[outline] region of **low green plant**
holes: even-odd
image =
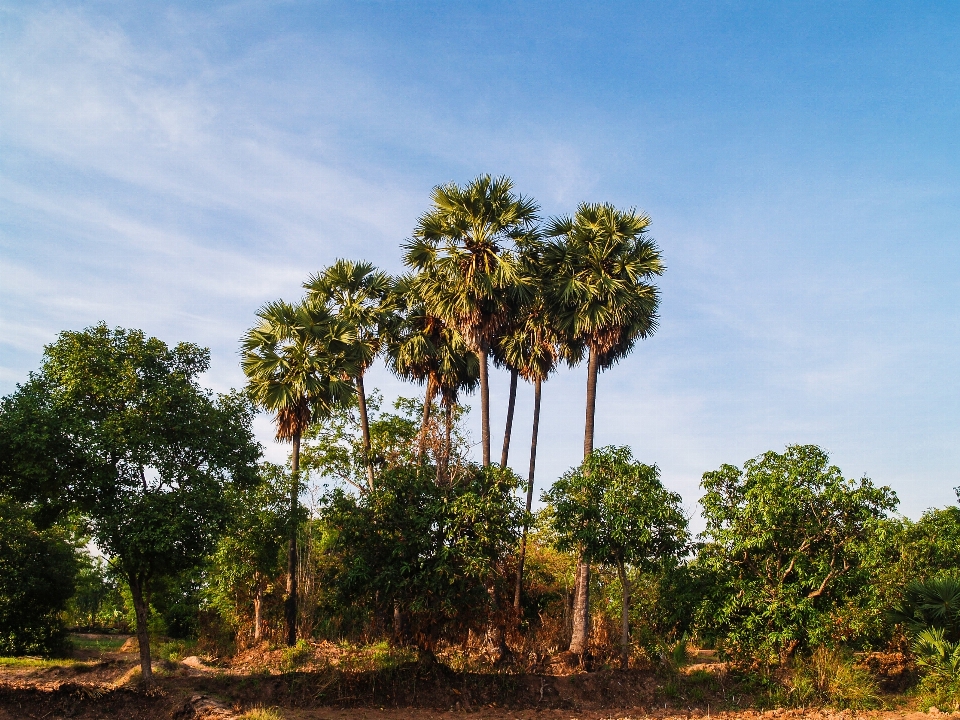
[[[960,680],[960,641],[952,642],[946,638],[944,629],[939,627],[927,627],[916,634],[911,645],[911,650],[915,657],[916,663],[930,676],[935,677],[939,683],[948,683]]]
[[[93,637],[85,636],[78,634],[71,634],[68,638],[68,642],[74,649],[81,650],[92,650],[102,652],[109,652],[118,651],[130,636],[124,635],[114,635],[110,636],[104,635]]]
[[[193,654],[194,644],[183,640],[175,640],[166,642],[159,644],[156,649],[156,656],[160,659],[172,662],[178,662]]]
[[[920,710],[927,711],[932,707],[936,707],[943,712],[960,711],[960,679],[956,678],[945,682],[940,676],[929,674],[922,678],[916,689],[917,704]]]
[[[403,665],[415,662],[417,658],[417,652],[414,648],[393,646],[385,640],[359,649],[355,652],[345,655],[341,660],[340,665],[342,669],[350,671],[383,671],[392,670]]]
[[[910,582],[900,603],[891,613],[891,618],[905,627],[911,634],[911,651],[923,676],[916,690],[919,704],[924,710],[934,706],[941,710],[960,710],[960,579],[952,574]]]
[[[276,710],[272,708],[261,708],[254,708],[239,716],[239,720],[283,720],[281,714]]]
[[[852,658],[838,651],[821,647],[814,651],[809,658],[799,659],[794,662],[787,684],[791,702],[798,705],[823,703],[837,708],[858,710],[876,708],[881,704],[878,686],[869,673],[855,665]]]
[[[910,582],[904,592],[901,602],[891,611],[890,616],[893,621],[903,625],[910,633],[916,636],[928,629],[939,629],[941,637],[952,643],[960,642],[960,577],[945,575]]]
[[[309,642],[301,638],[295,645],[285,648],[282,653],[281,669],[286,672],[292,671],[301,665],[313,655],[313,649]]]

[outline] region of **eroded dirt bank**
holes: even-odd
[[[824,709],[755,711],[730,709],[738,705],[749,706],[750,699],[735,695],[720,666],[696,665],[686,681],[675,679],[673,690],[656,674],[639,670],[565,674],[527,673],[455,672],[441,664],[403,663],[390,668],[364,669],[361,655],[326,657],[334,648],[318,645],[295,671],[280,665],[282,652],[266,651],[222,662],[194,657],[156,663],[157,686],[146,692],[139,685],[135,648],[102,652],[84,651],[71,661],[0,665],[0,718],[96,718],[158,720],[231,720],[258,708],[270,708],[274,718],[349,720],[439,720],[443,718],[474,718],[488,720],[596,720],[618,718],[757,720],[839,720],[855,716],[880,720],[931,717],[903,711],[838,712]]]

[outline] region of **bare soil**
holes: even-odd
[[[368,656],[327,643],[314,644],[309,654],[294,659],[282,650],[257,649],[226,661],[192,657],[180,662],[155,662],[156,685],[151,691],[140,688],[136,643],[128,643],[120,650],[78,649],[75,659],[58,664],[0,666],[0,719],[49,718],[172,720],[228,720],[256,707],[272,708],[285,719],[374,720],[437,720],[464,716],[478,720],[588,720],[642,718],[665,720],[706,717],[733,720],[799,719],[838,720],[851,717],[852,713],[823,710],[733,710],[716,683],[707,683],[692,697],[665,693],[663,680],[652,672],[643,670],[589,672],[546,662],[541,672],[509,673],[454,671],[443,664],[407,662],[388,667],[374,667]],[[931,717],[903,711],[859,712],[856,717],[884,719]],[[686,673],[722,675],[722,665],[707,661],[687,667]]]

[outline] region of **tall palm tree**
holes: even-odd
[[[583,204],[579,206],[574,216],[553,219],[544,233],[553,240],[543,247],[541,265],[549,281],[547,291],[561,330],[575,342],[582,343],[588,354],[588,369],[584,445],[584,458],[593,452],[597,380],[599,371],[610,367],[628,354],[638,340],[652,335],[656,331],[659,290],[650,281],[665,270],[657,245],[646,234],[650,224],[650,217],[633,209],[622,211],[609,204]],[[586,652],[589,629],[589,560],[581,553],[578,563],[572,638],[569,651],[582,657]]]
[[[503,321],[490,348],[490,355],[496,367],[508,370],[510,375],[507,410],[500,463],[503,468],[507,467],[515,412],[517,391],[520,374],[519,368],[512,362],[513,358],[508,357],[503,347],[503,343],[506,338],[517,332],[524,319],[523,315],[527,308],[532,296],[522,296],[517,293],[512,293],[505,296],[505,309]]]
[[[356,373],[353,378],[356,387],[368,488],[372,490],[374,486],[374,476],[369,423],[364,385],[364,374],[381,351],[386,328],[390,325],[394,302],[392,290],[393,282],[388,275],[375,269],[371,263],[340,259],[321,273],[312,275],[304,285],[310,300],[323,306],[346,324],[354,334],[352,354],[356,359]]]
[[[258,309],[259,324],[245,334],[241,342],[242,352],[241,366],[248,380],[247,390],[254,403],[275,415],[277,440],[292,442],[290,505],[285,613],[288,646],[295,644],[297,631],[297,537],[298,533],[300,441],[310,422],[327,415],[334,404],[347,401],[353,392],[352,384],[343,378],[355,373],[355,362],[348,354],[354,338],[348,326],[330,315],[326,309],[312,304],[292,305],[279,300]]]
[[[562,335],[557,329],[549,307],[542,294],[538,294],[534,301],[525,306],[525,315],[511,333],[500,338],[498,345],[503,362],[513,369],[526,381],[534,384],[534,406],[529,465],[526,494],[526,509],[528,516],[531,511],[534,485],[541,401],[542,384],[554,370],[561,355],[567,355],[568,351]],[[526,519],[523,526],[519,561],[517,569],[513,603],[515,610],[519,611],[527,542],[528,527]]]
[[[476,355],[470,351],[458,330],[429,312],[418,291],[419,286],[414,276],[405,275],[396,282],[394,294],[397,299],[397,314],[388,334],[387,357],[392,370],[400,377],[427,384],[421,426],[419,456],[424,456],[427,431],[433,399],[439,394],[445,410],[446,433],[444,456],[444,464],[448,461],[453,410],[459,399],[459,392],[474,390],[479,380],[479,362]]]
[[[405,246],[405,263],[419,273],[414,279],[430,313],[457,328],[479,361],[483,466],[490,466],[490,426],[487,358],[491,343],[503,321],[506,308],[504,300],[507,293],[524,293],[510,248],[513,242],[531,232],[537,220],[538,207],[534,202],[513,192],[513,183],[509,178],[484,175],[462,187],[452,183],[435,187],[432,193],[432,209],[419,218],[413,237]]]

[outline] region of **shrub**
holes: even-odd
[[[869,673],[855,665],[852,659],[835,650],[821,647],[815,650],[809,658],[795,659],[787,682],[790,692],[790,699],[797,704],[825,703],[838,708],[859,710],[878,707],[880,703],[879,688]]]
[[[519,482],[511,472],[497,468],[458,467],[448,482],[438,483],[426,466],[397,468],[383,473],[374,490],[359,496],[336,490],[328,496],[322,519],[326,529],[326,576],[322,585],[336,589],[337,597],[331,599],[335,613],[362,610],[375,618],[398,618],[402,621],[392,629],[396,638],[410,641],[421,649],[433,653],[444,634],[449,637],[470,627],[478,629],[487,619],[491,603],[488,592],[496,567],[503,562],[516,541],[523,513],[513,493]]]
[[[881,523],[898,502],[890,488],[874,486],[867,477],[856,481],[845,479],[838,468],[830,465],[826,452],[815,446],[789,446],[783,454],[769,452],[745,463],[743,470],[729,465],[703,475],[702,487],[707,491],[701,502],[707,526],[702,536],[704,542],[696,561],[698,577],[705,583],[706,597],[699,610],[698,632],[709,640],[721,638],[732,653],[771,662],[789,657],[792,653],[842,639],[835,637],[837,613],[862,586],[872,581],[871,572],[861,564],[866,551],[875,540]]]
[[[73,593],[79,564],[75,550],[59,529],[37,530],[23,507],[11,501],[0,500],[0,655],[48,655],[64,653],[65,647],[65,631],[61,615]]]
[[[295,645],[287,647],[283,650],[282,655],[281,667],[285,672],[289,672],[304,664],[313,654],[313,648],[308,641],[300,638]]]

